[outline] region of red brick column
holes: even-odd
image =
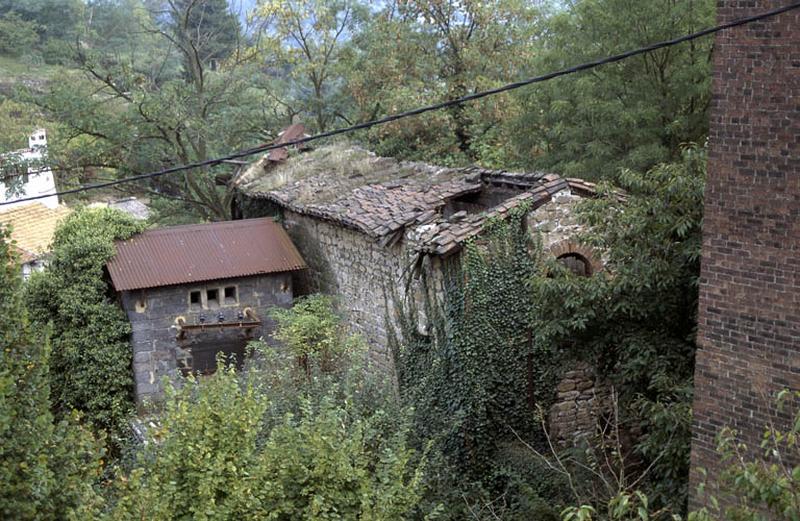
[[[721,426],[729,425],[739,430],[745,442],[757,448],[768,416],[769,394],[783,387],[800,389],[800,12],[792,11],[770,19],[719,33],[715,41],[708,180],[705,197],[698,339],[700,347],[696,363],[690,508],[701,507],[703,499],[696,495],[700,467],[707,469],[711,488],[720,469],[714,438]],[[718,0],[718,21],[724,22],[788,4],[792,0]]]

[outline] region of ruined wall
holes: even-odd
[[[556,388],[556,396],[548,414],[548,423],[551,439],[560,446],[569,446],[579,444],[582,439],[590,438],[597,432],[598,424],[598,415],[608,410],[610,393],[610,389],[602,382],[598,382],[596,376],[594,368],[586,362],[576,362],[571,368],[565,371]]]
[[[291,274],[280,273],[268,275],[211,281],[205,283],[155,288],[120,293],[121,301],[131,323],[133,331],[131,340],[137,401],[161,398],[163,391],[162,378],[174,378],[185,366],[192,367],[192,348],[206,356],[208,350],[224,349],[228,351],[240,351],[249,340],[269,335],[274,329],[274,321],[268,317],[268,310],[273,307],[289,307],[292,302],[292,285]],[[205,331],[188,333],[184,340],[176,340],[175,318],[179,316],[185,317],[187,324],[197,324],[201,313],[205,314],[207,324],[217,323],[217,315],[221,310],[227,322],[236,322],[238,311],[251,307],[263,323],[262,327],[254,329],[249,335],[239,329],[209,329]],[[193,309],[189,300],[189,291],[208,288],[222,288],[235,285],[238,291],[238,303],[211,309]]]
[[[370,355],[372,362],[387,370],[392,370],[386,322],[387,314],[391,313],[391,291],[402,291],[402,275],[407,265],[406,256],[401,244],[383,247],[366,235],[325,221],[286,210],[283,215],[285,229],[305,260],[309,267],[301,284],[303,292],[318,292],[335,295],[342,310],[347,314],[350,325],[363,336],[370,346]]]
[[[792,11],[763,21],[718,33],[715,41],[708,175],[705,196],[698,341],[700,347],[696,360],[690,508],[698,508],[705,502],[695,491],[702,478],[699,468],[707,469],[712,493],[722,466],[715,451],[715,437],[721,427],[732,426],[750,447],[757,447],[770,413],[770,394],[784,387],[800,390],[800,104],[800,12]],[[721,23],[787,4],[776,0],[719,0],[718,19]]]

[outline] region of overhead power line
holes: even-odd
[[[766,19],[796,9],[800,8],[800,1],[782,7],[708,28],[673,39],[664,41],[585,63],[476,93],[361,123],[281,143],[266,144],[243,150],[224,156],[106,182],[89,185],[44,195],[33,196],[5,202],[0,202],[0,206],[16,203],[36,200],[48,197],[66,195],[128,183],[140,180],[154,178],[178,172],[222,164],[270,150],[298,145],[377,126],[418,115],[447,108],[537,83],[595,68],[660,49],[677,45],[728,29]]]

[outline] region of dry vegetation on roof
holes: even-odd
[[[400,162],[392,158],[381,157],[360,147],[343,143],[337,143],[300,153],[295,152],[284,162],[270,167],[265,159],[253,164],[244,175],[243,191],[253,193],[261,193],[286,189],[292,192],[292,199],[295,204],[322,204],[333,201],[361,186],[394,182],[404,183],[403,179],[412,178],[424,184],[438,183],[465,175],[463,171],[432,166],[422,163]]]

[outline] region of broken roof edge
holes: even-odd
[[[545,184],[554,182],[582,197],[595,197],[599,194],[594,183],[575,178],[562,178],[559,174],[542,172],[517,172],[487,169],[476,165],[461,167],[443,167],[417,161],[406,161],[380,156],[360,146],[340,142],[313,149],[305,154],[298,154],[281,161],[269,160],[265,155],[249,165],[236,180],[236,190],[244,196],[262,200],[294,213],[334,224],[366,235],[383,246],[397,242],[398,236],[415,223],[430,221],[453,199],[480,191],[488,186],[508,188],[521,192],[533,191]],[[499,206],[485,209],[491,215]]]
[[[550,202],[556,194],[568,189],[572,192],[571,188],[565,179],[556,176],[537,187],[523,192],[484,212],[475,215],[462,222],[453,223],[444,218],[438,218],[436,224],[431,220],[428,224],[434,225],[461,226],[460,230],[446,230],[443,234],[440,228],[436,233],[417,241],[417,246],[413,249],[419,253],[446,258],[460,251],[468,241],[476,237],[482,233],[486,225],[493,219],[505,219],[516,209],[526,205],[528,211],[533,211]]]

